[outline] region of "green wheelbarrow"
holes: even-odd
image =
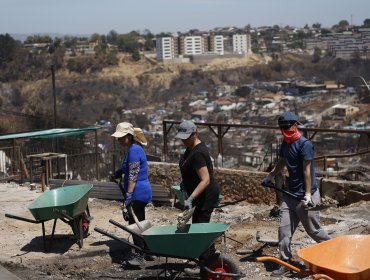
[[[175,195],[175,199],[174,204],[176,200],[176,198],[183,207],[184,205],[184,200],[185,200],[183,192],[181,190],[179,185],[173,185],[175,186],[171,186],[171,189]],[[223,195],[219,195],[218,201],[215,207],[216,208],[221,207],[219,206],[220,202],[224,199],[224,197]]]
[[[80,248],[83,246],[83,238],[87,237],[89,229],[89,225],[92,218],[88,206],[88,202],[89,194],[93,186],[90,184],[82,184],[78,185],[68,186],[50,190],[45,192],[33,201],[28,207],[35,220],[30,219],[6,213],[6,217],[32,223],[37,224],[42,224],[43,241],[44,245],[44,251],[46,251],[46,245],[45,222],[52,220],[54,221],[51,237],[51,241],[50,246],[51,246],[55,231],[57,219],[59,219],[70,225]]]
[[[226,242],[225,233],[230,226],[222,223],[209,223],[187,224],[186,227],[180,230],[174,225],[154,226],[147,229],[140,233],[129,228],[113,220],[109,220],[109,222],[122,229],[143,241],[141,246],[136,245],[123,238],[117,236],[97,227],[94,230],[113,239],[121,242],[129,246],[146,254],[150,255],[166,257],[166,265],[167,263],[167,258],[174,258],[185,259],[193,261],[200,267],[202,279],[221,279],[225,280],[234,279],[238,279],[246,275],[240,272],[236,263],[224,253],[217,253],[204,260],[200,260],[200,256],[210,248],[219,237],[224,236],[223,241]]]

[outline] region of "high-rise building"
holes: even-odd
[[[204,33],[200,35],[186,36],[187,35],[168,37],[164,37],[158,38],[156,42],[157,52],[157,59],[160,61],[165,61],[169,62],[170,60],[179,61],[187,57],[203,55],[219,55],[223,56],[227,54],[247,55],[251,54],[251,39],[249,34],[235,34],[231,37],[227,36]]]
[[[235,34],[232,36],[233,44],[233,52],[235,53],[247,55],[251,53],[251,42],[250,35],[248,34]]]
[[[185,36],[183,41],[184,49],[184,55],[199,55],[203,53],[203,47],[204,45],[202,36]]]
[[[174,40],[173,37],[160,37],[162,38],[157,38],[156,43],[157,55],[157,59],[161,61],[169,60],[173,59],[176,55],[175,48]]]
[[[224,53],[224,39],[223,35],[213,35],[209,36],[210,41],[209,48],[210,46],[210,50],[208,50],[212,53],[223,55]]]

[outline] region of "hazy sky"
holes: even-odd
[[[188,31],[190,29],[208,30],[217,27],[231,26],[242,27],[249,24],[253,27],[276,24],[282,26],[290,25],[300,27],[306,24],[321,23],[323,27],[330,27],[342,20],[358,25],[362,24],[365,19],[370,17],[370,0],[0,0],[0,34],[11,33],[38,33],[89,34],[94,33],[107,34],[111,29],[123,34],[133,30],[140,31],[148,29],[155,34],[162,32]]]

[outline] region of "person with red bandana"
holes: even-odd
[[[311,210],[307,206],[318,204],[320,201],[320,194],[317,187],[314,163],[314,148],[312,142],[300,134],[297,126],[301,125],[297,116],[292,112],[285,112],[278,117],[278,124],[283,136],[283,142],[280,148],[279,154],[280,158],[269,174],[262,180],[262,185],[270,185],[274,177],[286,167],[289,174],[288,187],[288,191],[301,198],[301,201],[295,199],[285,195],[283,197],[283,201],[280,206],[280,223],[278,233],[280,258],[284,261],[290,263],[292,258],[291,245],[292,237],[300,221],[307,233],[312,239],[319,243],[330,239],[329,235],[320,225],[319,211]],[[285,276],[292,272],[287,268],[282,266],[278,269],[273,271],[271,276],[278,277]]]

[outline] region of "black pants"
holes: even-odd
[[[145,220],[145,208],[147,204],[141,201],[138,201],[134,200],[130,205],[131,205],[132,209],[136,216],[139,222]],[[133,236],[133,243],[138,246],[142,248],[144,245],[144,241],[141,239],[135,236]],[[128,211],[129,215],[129,225],[134,224],[135,222],[134,218],[131,211],[130,210]],[[141,253],[139,252],[138,252],[136,253]]]
[[[212,211],[213,213],[214,208],[204,209],[206,210],[201,210],[201,207],[196,206],[192,218],[192,222],[193,224],[198,223],[208,223],[210,222]],[[205,261],[207,259],[216,252],[215,246],[213,243],[199,258],[199,260]]]

